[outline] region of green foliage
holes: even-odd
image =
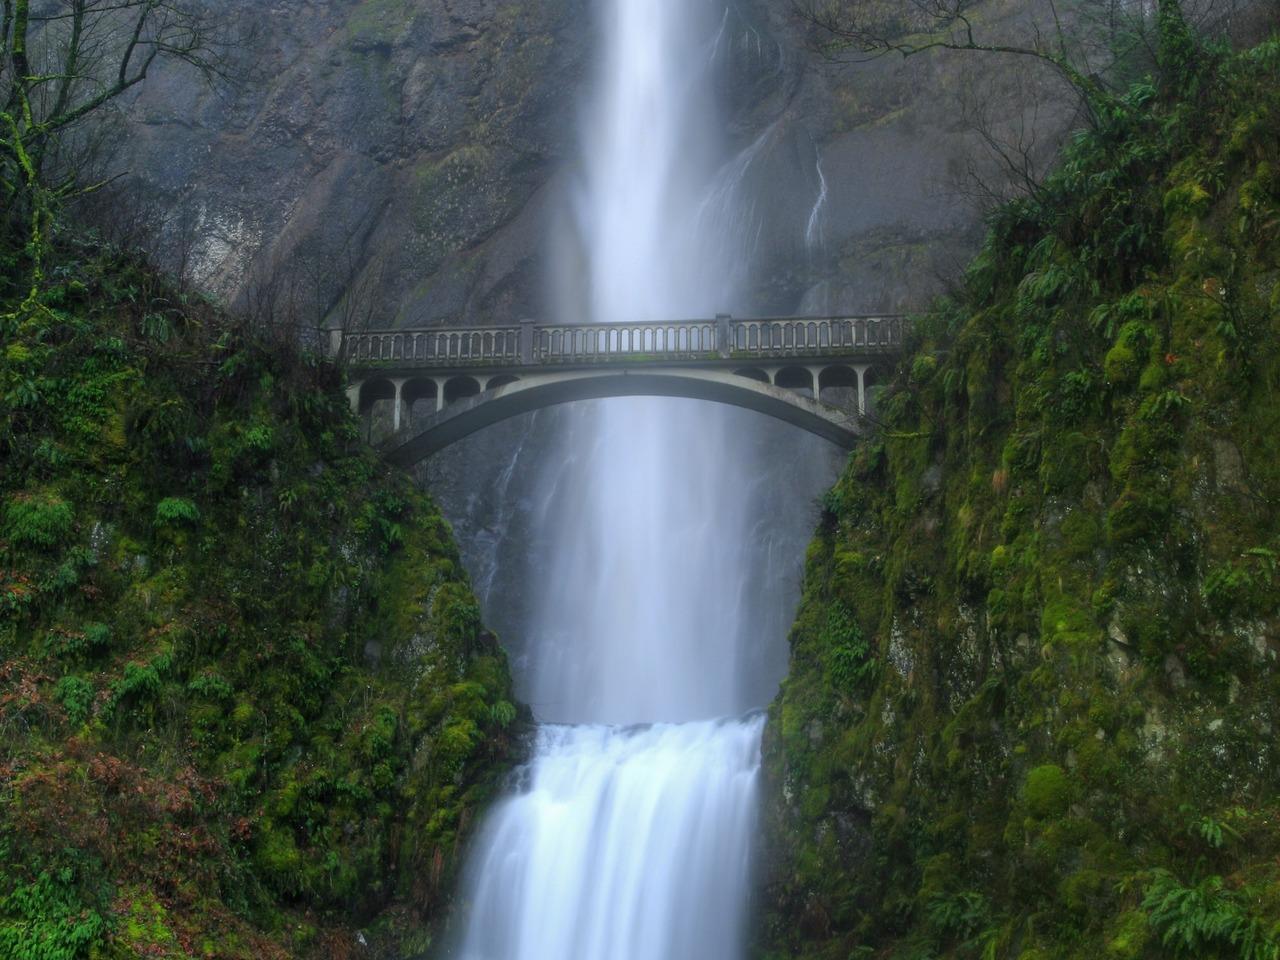
[[[855,452],[832,493],[806,558],[804,596],[791,637],[791,670],[771,711],[764,747],[767,827],[778,859],[767,891],[762,956],[820,960],[850,956],[1038,958],[1274,958],[1280,918],[1280,765],[1272,726],[1280,679],[1274,648],[1280,527],[1280,241],[1274,158],[1280,149],[1280,42],[1234,57],[1187,46],[1169,5],[1161,5],[1166,69],[1099,114],[1097,127],[1076,137],[1039,193],[999,210],[960,291],[917,326],[919,341],[887,384],[880,439]]]
[[[482,623],[446,523],[432,502],[361,443],[337,371],[184,298],[135,262],[85,246],[59,267],[56,337],[0,294],[5,361],[0,363],[0,395],[17,400],[0,424],[0,600],[2,784],[0,838],[13,838],[0,861],[0,890],[54,891],[65,866],[84,905],[74,911],[0,909],[0,957],[55,956],[81,919],[95,924],[76,957],[208,955],[243,960],[265,956],[332,956],[359,926],[393,941],[405,930],[419,943],[443,917],[466,834],[515,751],[520,730],[505,658]],[[79,868],[103,864],[91,883]]]
[[[1225,820],[1206,814],[1202,814],[1191,819],[1188,825],[1188,833],[1202,840],[1205,844],[1214,849],[1222,849],[1229,839],[1239,841],[1242,837],[1238,830]],[[1238,806],[1229,811],[1229,816],[1236,819],[1244,819],[1248,812]],[[1188,805],[1183,805],[1180,812],[1188,815],[1194,809]]]
[[[160,670],[156,662],[143,663],[131,662],[125,665],[122,675],[112,686],[107,706],[108,713],[123,702],[129,701],[135,704],[144,704],[155,698],[161,688],[161,679]]]
[[[195,504],[185,498],[166,497],[156,505],[154,522],[156,526],[160,526],[180,524],[196,524],[201,516]]]
[[[1138,358],[1131,347],[1123,343],[1118,343],[1105,355],[1103,367],[1106,383],[1113,385],[1123,385],[1131,382],[1137,374],[1139,363]]]
[[[968,940],[988,925],[990,906],[987,898],[980,893],[972,891],[964,891],[955,894],[939,895],[930,900],[926,908],[926,923],[933,934],[943,940]]]
[[[819,641],[822,648],[828,651],[830,676],[835,689],[852,691],[874,679],[877,672],[877,662],[857,623],[843,606],[834,606],[828,613]]]
[[[1192,886],[1184,886],[1169,870],[1153,870],[1143,901],[1143,909],[1148,912],[1150,925],[1174,956],[1238,958],[1242,960],[1276,960],[1280,955],[1280,924],[1273,923],[1269,929],[1258,917],[1250,915],[1236,895],[1225,889],[1221,876],[1208,876]]]
[[[83,960],[104,943],[108,923],[99,911],[82,903],[72,868],[65,867],[53,872],[43,872],[30,882],[19,882],[0,898],[0,956],[8,960]],[[0,872],[0,883],[10,879]]]
[[[16,545],[46,550],[58,546],[66,540],[71,532],[74,516],[72,505],[60,496],[48,491],[30,493],[18,493],[11,496],[6,505],[4,515],[4,535]]]
[[[1028,772],[1023,789],[1023,798],[1031,815],[1040,819],[1057,818],[1065,813],[1071,801],[1071,792],[1070,783],[1064,770],[1057,765],[1047,764],[1035,768]]]
[[[1275,551],[1264,547],[1252,547],[1245,551],[1237,561],[1219,566],[1209,572],[1200,588],[1206,605],[1218,616],[1251,615],[1266,611],[1274,606],[1277,575],[1280,571],[1280,559]]]
[[[234,689],[228,681],[214,669],[207,669],[196,676],[188,683],[187,688],[189,692],[210,700],[219,701],[231,701],[234,697]]]
[[[516,720],[518,713],[516,707],[505,699],[494,704],[491,708],[491,714],[492,722],[497,726],[501,728],[507,728]]]
[[[91,683],[82,677],[69,675],[60,680],[54,690],[54,698],[64,706],[72,724],[78,726],[84,723],[89,717],[94,697],[94,689]]]

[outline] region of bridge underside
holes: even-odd
[[[536,373],[511,382],[508,378],[496,378],[487,389],[469,396],[450,399],[450,404],[405,429],[400,429],[380,446],[389,461],[406,467],[481,429],[518,415],[565,402],[613,397],[650,396],[686,398],[727,404],[755,411],[791,424],[844,447],[851,447],[861,433],[859,416],[779,386],[726,370],[647,367],[643,369],[608,369]]]

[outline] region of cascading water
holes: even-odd
[[[670,398],[590,403],[564,413],[562,456],[547,458],[540,505],[530,523],[541,542],[528,574],[537,594],[521,687],[543,725],[519,789],[493,811],[470,866],[469,919],[459,952],[462,960],[737,960],[742,954],[763,717],[747,713],[767,701],[781,673],[779,608],[785,610],[785,584],[775,574],[768,535],[761,536],[752,479],[760,474],[755,414]],[[711,82],[728,13],[700,0],[601,0],[602,68],[583,125],[583,164],[573,203],[575,266],[561,298],[561,312],[597,322],[627,322],[710,315],[733,308],[756,228],[738,187],[762,140],[731,160],[722,154]]]
[[[745,899],[742,878],[748,876],[762,716],[745,721],[709,721],[626,729],[598,726],[545,726],[540,730],[526,788],[494,811],[482,842],[465,957],[489,960],[726,960],[740,956]]]

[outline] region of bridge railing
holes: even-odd
[[[529,320],[512,325],[426,330],[372,330],[344,334],[334,345],[342,344],[347,361],[356,366],[402,366],[452,368],[470,366],[517,366],[573,364],[625,360],[694,360],[772,358],[890,352],[901,349],[906,323],[901,316],[808,317],[736,319],[721,315],[715,319],[631,324],[542,324]]]
[[[549,325],[535,326],[534,354],[536,362],[560,363],[579,362],[659,355],[666,359],[679,358],[695,359],[717,356],[720,348],[715,321],[694,321],[690,322],[629,324]]]
[[[385,330],[350,333],[345,336],[345,358],[358,365],[400,362],[412,365],[445,366],[480,362],[520,364],[522,358],[521,325],[499,327],[442,329],[426,331],[402,330]]]

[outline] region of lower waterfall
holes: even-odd
[[[535,758],[523,772],[525,783],[492,813],[472,865],[472,913],[461,956],[465,960],[731,960],[741,957],[744,913],[749,896],[751,845],[748,841],[754,831],[762,714],[744,719],[630,727],[546,726],[539,729]]]

